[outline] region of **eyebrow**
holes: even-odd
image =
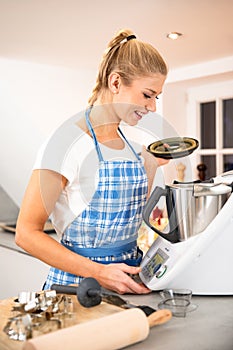
[[[156,95],[158,95],[162,93],[162,91],[158,93],[155,91],[149,88],[144,88],[147,90]]]

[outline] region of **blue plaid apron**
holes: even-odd
[[[119,131],[123,139],[136,157],[136,161],[126,160],[104,160],[95,134],[89,119],[90,110],[86,111],[86,122],[93,139],[99,160],[99,179],[97,188],[90,202],[82,213],[78,215],[74,221],[67,227],[62,236],[61,244],[73,251],[94,261],[101,263],[118,263],[123,262],[132,266],[138,266],[142,258],[142,253],[137,246],[137,238],[138,230],[142,222],[142,211],[146,201],[148,186],[147,177],[144,167],[140,158],[125,137],[119,128]],[[49,289],[52,283],[67,284],[79,283],[83,278],[51,267],[44,289]]]

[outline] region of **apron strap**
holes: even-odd
[[[141,162],[141,160],[139,156],[127,139],[120,128],[118,128],[118,130],[122,137],[129,147],[134,154],[137,159]]]
[[[94,141],[94,142],[97,152],[100,163],[102,161],[104,161],[99,145],[95,134],[90,121],[89,117],[91,109],[91,107],[87,109],[85,113],[86,121],[88,128],[91,134]]]
[[[101,151],[94,131],[89,118],[90,112],[92,107],[91,107],[87,109],[85,113],[86,121],[88,128],[93,138],[94,142],[97,152],[99,160],[100,161],[104,161],[104,159]],[[121,135],[123,139],[129,147],[135,156],[137,160],[141,162],[141,160],[139,156],[127,139],[120,128],[118,128],[118,130]]]
[[[125,243],[122,245],[115,245],[117,246],[112,245],[105,247],[92,247],[88,248],[84,247],[80,247],[76,244],[71,245],[62,240],[61,239],[61,244],[72,251],[85,257],[91,258],[92,256],[93,258],[100,257],[105,257],[114,255],[118,255],[124,252],[126,252],[131,250],[137,246],[137,240]]]
[[[72,245],[67,244],[63,241],[61,241],[61,244],[68,249],[78,254],[88,258],[95,258],[99,257],[103,258],[108,256],[115,255],[119,254],[128,250],[132,249],[136,246],[137,246],[137,241],[130,242],[120,246],[112,247],[114,246],[107,247],[85,248],[79,247],[76,245]],[[130,266],[139,266],[142,260],[143,254],[143,252],[137,247],[137,256],[136,258],[122,259],[112,261],[112,260],[95,261],[102,264],[123,263],[124,263]]]

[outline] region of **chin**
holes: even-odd
[[[124,123],[128,124],[126,125],[132,126],[136,126],[138,123],[138,121],[128,121]]]

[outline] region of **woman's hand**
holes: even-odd
[[[165,165],[170,162],[169,161],[169,160],[161,158],[156,157],[149,152],[148,153],[147,149],[145,145],[143,145],[141,154],[145,161],[145,166],[147,165],[151,165],[157,168],[158,167]]]
[[[112,264],[105,265],[101,264],[101,268],[99,270],[98,275],[94,276],[103,287],[107,289],[112,290],[120,294],[128,293],[141,294],[147,294],[152,291],[146,287],[143,283],[138,283],[132,278],[128,275],[137,275],[141,271],[141,267],[135,267],[127,265],[123,263],[116,263]]]

